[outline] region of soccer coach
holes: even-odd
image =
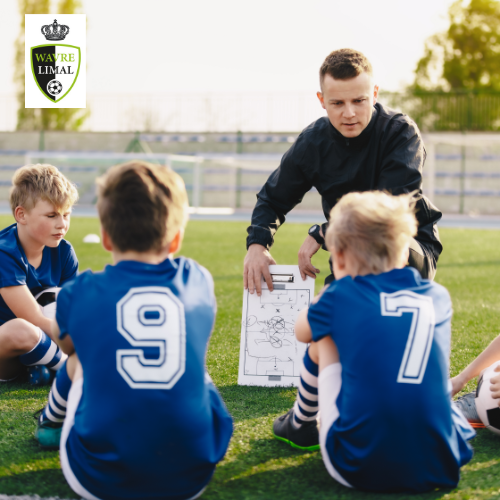
[[[314,186],[320,193],[325,216],[328,220],[330,211],[340,198],[347,193],[381,189],[395,195],[416,191],[416,215],[419,225],[417,234],[410,246],[409,265],[417,269],[424,278],[432,279],[435,275],[437,261],[442,249],[436,224],[443,215],[421,194],[422,170],[426,155],[420,133],[415,123],[407,116],[377,103],[378,86],[374,85],[371,64],[363,54],[351,49],[340,49],[329,54],[320,68],[320,91],[317,95],[327,114],[304,129],[290,149],[285,153],[278,168],[270,176],[258,195],[247,236],[247,254],[244,261],[244,287],[261,295],[261,275],[270,289],[274,289],[268,267],[275,262],[269,251],[279,226],[285,222],[286,214],[302,201],[304,195]],[[299,251],[299,267],[303,280],[307,275],[315,278],[319,270],[312,265],[311,258],[324,244],[325,225],[313,225]],[[326,285],[335,279],[331,273],[325,280]]]

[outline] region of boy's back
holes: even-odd
[[[330,334],[338,349],[342,371],[342,384],[336,404],[340,415],[328,432],[326,449],[332,464],[345,480],[353,486],[373,491],[408,490],[423,491],[439,487],[455,487],[459,478],[459,467],[470,460],[472,451],[465,441],[471,438],[471,430],[459,415],[452,413],[448,383],[448,359],[450,347],[451,303],[447,291],[439,285],[423,279],[410,267],[375,275],[346,277],[331,285],[316,304],[311,306],[308,315],[314,342]]]
[[[232,421],[205,370],[205,354],[215,315],[215,301],[212,281],[208,272],[192,261],[181,258],[156,265],[132,261],[122,261],[100,273],[84,273],[61,291],[58,298],[57,319],[62,334],[69,332],[83,368],[83,387],[75,383],[71,391],[82,390],[81,398],[69,398],[77,408],[68,408],[61,444],[61,461],[68,461],[77,481],[92,494],[104,499],[164,497],[167,491],[169,498],[187,498],[199,492],[209,481],[216,463],[224,456],[232,431]],[[70,417],[75,410],[73,425]]]

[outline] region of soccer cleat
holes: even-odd
[[[293,408],[286,413],[286,414],[279,417],[273,422],[273,434],[275,438],[289,444],[294,448],[302,450],[311,451],[319,450],[319,435],[316,420],[303,423],[299,429],[295,428],[292,423],[293,415]]]
[[[41,409],[34,414],[34,417],[37,421],[37,428],[35,431],[34,436],[42,448],[47,449],[59,449],[62,428],[62,424],[56,423],[46,420],[41,421],[41,415],[44,409]]]
[[[40,386],[47,385],[51,384],[55,376],[55,372],[42,365],[37,365],[28,367],[29,383],[34,386]]]
[[[475,392],[470,392],[460,397],[455,401],[452,402],[460,411],[465,417],[468,421],[473,427],[484,427],[479,417],[477,412],[475,400],[476,394]]]

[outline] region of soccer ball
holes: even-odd
[[[60,289],[59,287],[53,287],[44,290],[34,297],[37,302],[44,316],[50,319],[55,319],[56,309],[56,299]]]
[[[61,83],[57,80],[56,81],[55,79],[50,81],[47,85],[47,89],[48,93],[54,96],[59,95],[62,91],[63,87]]]
[[[483,371],[479,379],[476,391],[476,406],[479,417],[483,423],[488,429],[496,434],[500,435],[500,414],[499,399],[493,399],[490,390],[490,379],[495,376],[500,374],[500,372],[494,372],[495,368],[500,364],[499,360]]]

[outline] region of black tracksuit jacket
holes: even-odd
[[[290,149],[283,156],[280,165],[270,176],[257,196],[258,200],[252,215],[251,224],[248,228],[247,247],[257,242],[270,250],[276,231],[285,221],[286,214],[302,201],[304,195],[314,186],[320,194],[325,216],[328,220],[330,211],[341,197],[347,193],[374,190],[385,190],[395,195],[416,191],[421,195],[422,171],[426,154],[421,136],[417,126],[408,116],[376,103],[370,123],[356,138],[345,138],[331,124],[328,117],[322,117],[304,129]],[[416,239],[423,248],[427,257],[434,261],[434,268],[442,248],[436,224],[443,214],[422,194],[416,205],[416,215],[419,225]]]

